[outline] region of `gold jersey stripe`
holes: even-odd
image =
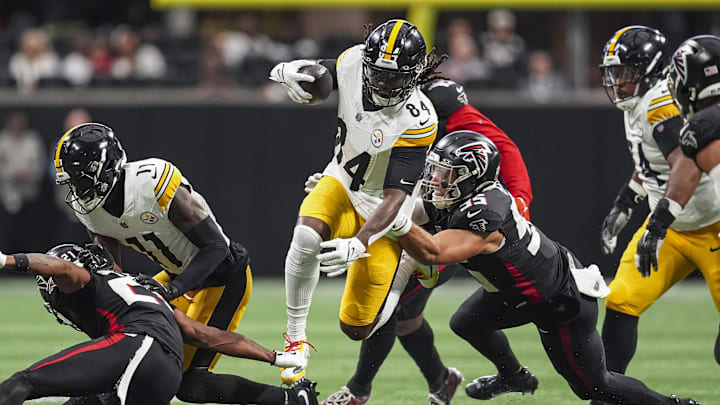
[[[55,153],[55,165],[58,173],[61,173],[63,170],[60,163],[60,153],[64,142],[74,128],[72,128],[69,130],[63,135],[58,143]]]
[[[673,99],[671,95],[666,95],[653,100],[649,103],[649,106],[660,103],[660,102],[669,100]]]
[[[636,27],[634,26],[630,26],[616,33],[612,40],[609,48],[608,49],[608,56],[613,56],[615,47],[620,36],[630,29]]]
[[[167,210],[167,208],[182,180],[182,175],[179,169],[173,167],[172,173],[170,176],[169,182],[161,196],[158,199],[158,204],[163,210]]]
[[[350,48],[340,54],[340,55],[337,59],[336,64],[336,68],[337,70],[342,59],[352,48]]]
[[[404,23],[403,21],[397,21],[393,27],[388,42],[387,47],[385,51],[384,59],[390,60],[391,58],[398,33],[399,33],[400,29]]]
[[[403,135],[416,135],[426,133],[431,131],[435,129],[438,123],[434,123],[424,128],[409,130],[403,132]]]
[[[660,121],[679,115],[679,112],[677,108],[674,103],[669,103],[648,111],[648,121],[650,124],[654,124]]]
[[[166,161],[164,170],[159,181],[154,190],[154,193],[156,197],[157,197],[164,184],[171,167],[170,163],[169,165]]]
[[[397,140],[393,147],[422,147],[431,145],[434,141],[436,137],[437,133],[437,129],[436,129],[426,136],[421,138],[401,138]]]

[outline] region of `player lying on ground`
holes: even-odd
[[[603,343],[595,328],[598,312],[596,298],[604,295],[607,288],[596,266],[584,269],[571,252],[549,238],[522,217],[512,197],[497,180],[500,157],[496,146],[486,137],[470,131],[461,131],[448,135],[439,142],[428,156],[422,183],[424,199],[439,209],[431,218],[441,231],[433,236],[406,218],[396,222],[393,228],[405,250],[418,261],[425,264],[461,263],[487,287],[479,290],[463,303],[451,321],[452,329],[461,335],[495,337],[494,331],[534,322],[544,347],[555,368],[566,380],[575,394],[582,399],[596,399],[622,405],[697,405],[695,400],[664,396],[651,390],[638,380],[605,370]],[[324,266],[346,265],[353,259],[339,249],[319,255]],[[495,257],[503,264],[502,268],[484,266],[487,257]],[[505,340],[506,350],[495,355],[508,358],[512,353]]]
[[[604,47],[602,70],[604,84],[609,97],[624,112],[625,136],[634,164],[633,178],[620,191],[610,212],[602,224],[601,236],[603,253],[610,254],[614,250],[617,236],[629,220],[636,205],[647,197],[652,212],[625,248],[614,279],[610,285],[612,291],[606,300],[607,311],[603,327],[603,336],[608,370],[623,374],[636,351],[639,317],[671,287],[691,274],[697,268],[703,273],[716,306],[720,311],[720,256],[708,249],[720,245],[720,204],[710,179],[702,174],[691,159],[683,155],[678,138],[683,123],[681,115],[672,100],[665,77],[665,37],[657,30],[642,26],[630,26],[618,30]],[[716,339],[716,353],[720,342]]]
[[[449,404],[462,378],[460,371],[444,365],[434,344],[433,330],[423,315],[423,311],[434,288],[422,288],[417,278],[412,277],[401,295],[395,312],[385,325],[379,328],[377,332],[362,342],[358,363],[354,374],[346,385],[323,401],[322,405],[362,405],[370,399],[373,379],[393,346],[396,337],[421,370],[429,388],[428,401],[429,405],[442,405]],[[500,176],[507,188],[514,197],[523,214],[529,219],[529,205],[532,200],[530,181],[524,161],[516,144],[488,118],[468,103],[468,99],[463,87],[452,81],[438,77],[423,85],[421,89],[434,105],[440,124],[436,142],[447,133],[459,130],[471,130],[485,134],[497,145],[502,158]],[[526,378],[518,378],[526,372],[519,364],[504,368],[505,364],[497,364],[499,375],[479,378],[467,385],[466,392],[472,398],[487,399],[506,392],[531,390],[537,386],[537,380],[529,373]],[[460,265],[440,266],[436,287],[449,280]],[[482,352],[492,352],[492,340],[478,339],[472,342]],[[308,179],[309,187],[323,175],[318,173]],[[417,216],[426,217],[425,210],[421,207],[416,207]],[[400,268],[405,266],[402,262]]]
[[[348,238],[344,249],[359,259],[348,273],[340,308],[340,327],[349,338],[357,340],[370,336],[377,324],[380,310],[390,290],[402,250],[397,242],[384,236],[399,213],[412,211],[414,199],[409,197],[422,170],[425,155],[437,132],[437,116],[432,104],[418,87],[433,72],[439,61],[427,56],[425,41],[416,26],[402,20],[391,20],[377,27],[362,44],[351,47],[335,60],[326,60],[319,62],[329,68],[339,98],[335,155],[330,160],[319,183],[303,200],[285,263],[288,351],[298,351],[309,357],[306,327],[312,295],[319,279],[319,263],[315,256],[320,252],[320,242],[340,237]],[[308,102],[313,96],[302,89],[299,83],[314,80],[313,76],[300,73],[300,69],[318,62],[301,60],[278,64],[272,71],[270,78],[283,84],[288,90],[288,94],[295,102]],[[282,381],[290,383],[302,377],[306,371],[298,373],[288,369],[281,372]],[[348,269],[339,269],[329,275],[338,276]]]
[[[155,158],[126,162],[126,154],[118,138],[112,129],[100,123],[86,123],[73,128],[61,136],[55,151],[56,177],[58,184],[67,185],[69,189],[66,201],[96,242],[106,247],[120,265],[122,244],[133,248],[161,266],[163,270],[155,276],[166,287],[162,295],[190,317],[211,326],[230,331],[236,330],[251,297],[252,283],[249,254],[244,247],[226,236],[205,199],[182,175],[179,168],[169,162]],[[242,378],[230,383],[231,376],[215,377],[211,371],[221,356],[214,351],[187,345],[184,350],[184,375],[177,397],[187,402],[243,402],[244,397],[235,397],[240,390],[225,391],[222,387],[232,387],[244,384]]]
[[[278,367],[305,367],[304,357],[266,349],[245,336],[213,328],[192,319],[176,308],[171,307],[157,291],[163,286],[146,276],[134,276],[113,271],[113,260],[108,251],[97,245],[90,245],[86,248],[70,244],[56,246],[46,254],[0,254],[0,269],[36,273],[45,306],[59,321],[87,334],[93,340],[73,346],[34,364],[0,384],[0,403],[4,405],[22,404],[26,400],[50,396],[81,396],[115,391],[115,404],[168,404],[179,388],[182,376],[183,342],[232,356],[267,362]],[[247,403],[274,405],[317,405],[315,383],[305,380],[292,388],[286,389],[249,381],[242,387],[227,387],[233,390],[252,388],[243,394]]]

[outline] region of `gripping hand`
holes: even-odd
[[[295,61],[279,63],[271,70],[269,79],[281,84],[286,90],[290,99],[297,103],[309,103],[313,96],[301,88],[300,82],[314,82],[316,78],[307,74],[299,73],[299,69],[302,67],[315,64],[315,62],[308,60],[293,60]]]
[[[335,277],[344,273],[352,264],[356,259],[363,258],[371,256],[366,252],[366,248],[362,242],[355,237],[347,239],[339,238],[321,243],[321,248],[326,251],[315,256],[320,262],[320,271],[327,273],[328,277]]]

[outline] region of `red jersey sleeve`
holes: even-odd
[[[486,136],[496,144],[501,154],[500,175],[509,192],[515,197],[520,197],[529,205],[532,200],[532,193],[530,181],[526,166],[518,147],[507,135],[490,120],[471,105],[465,105],[448,117],[446,125],[447,133],[460,130],[470,130]]]

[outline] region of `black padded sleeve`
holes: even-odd
[[[207,277],[212,274],[229,253],[229,248],[223,235],[216,223],[209,215],[197,225],[185,234],[191,242],[200,249],[196,255],[181,274],[176,277],[171,283],[178,291],[181,295],[187,291],[198,288]]]
[[[720,105],[717,104],[706,108],[690,117],[680,133],[680,145],[685,155],[694,159],[698,152],[715,140],[720,139]]]
[[[393,188],[405,191],[408,195],[412,194],[415,184],[419,179],[423,169],[428,147],[397,147],[392,149],[391,155],[385,177],[384,188]]]
[[[450,80],[436,80],[425,86],[423,91],[433,104],[436,110],[439,120],[445,120],[451,115],[464,106],[468,104],[467,97],[462,86]]]
[[[319,61],[319,65],[320,64],[327,68],[331,74],[333,79],[333,90],[338,90],[337,71],[336,65],[337,59],[324,59]]]
[[[656,125],[653,131],[653,137],[658,145],[665,158],[679,146],[679,135],[682,125],[682,118],[679,116],[674,116]]]

